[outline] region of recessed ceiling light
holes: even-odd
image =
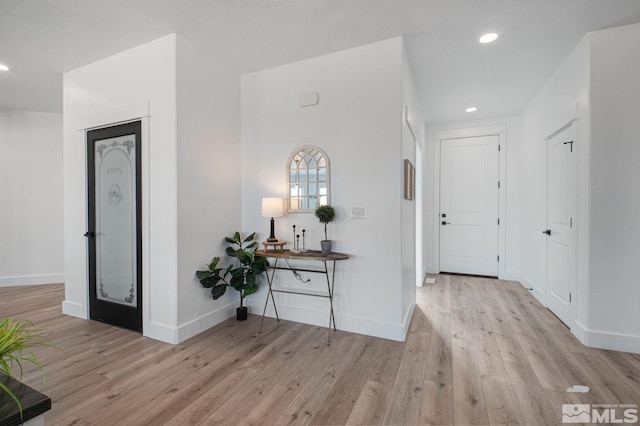
[[[469,107],[464,111],[469,112],[473,112],[477,111],[477,107]]]
[[[0,65],[0,71],[8,71],[11,69],[8,66],[1,64]]]
[[[498,34],[496,33],[488,33],[483,35],[479,38],[479,42],[484,44],[493,42],[494,41],[498,38]]]

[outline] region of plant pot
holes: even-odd
[[[331,253],[332,240],[322,240],[321,243],[321,248],[322,254],[324,254],[326,255]]]
[[[240,321],[246,320],[248,316],[248,308],[246,307],[238,307],[237,310],[237,320]]]

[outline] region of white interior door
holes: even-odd
[[[447,272],[494,276],[498,275],[499,160],[499,135],[474,137],[441,140],[440,214],[440,271]]]
[[[547,230],[543,231],[547,234],[547,300],[548,308],[566,324],[570,326],[570,304],[572,300],[571,289],[573,266],[573,236],[572,201],[574,197],[574,174],[572,129],[569,127],[548,140],[547,149]]]

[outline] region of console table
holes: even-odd
[[[256,250],[255,255],[275,259],[275,263],[267,268],[272,270],[270,275],[267,270],[267,278],[269,289],[265,302],[260,328],[261,333],[269,297],[271,297],[277,320],[279,323],[279,317],[273,293],[285,293],[328,298],[330,307],[329,312],[328,340],[326,345],[330,345],[331,339],[331,328],[336,329],[333,306],[333,299],[336,262],[342,260],[349,259],[348,255],[341,253],[337,253],[323,254],[319,251],[293,252],[289,250],[277,251]],[[326,277],[328,294],[317,294],[308,292],[300,291],[283,290],[274,288],[274,278],[276,270],[285,270],[297,272],[304,272],[324,274]],[[322,262],[323,269],[318,269],[298,268],[288,264],[287,260],[293,260],[316,261]],[[278,262],[281,258],[285,260],[286,266],[278,266]],[[332,261],[331,275],[327,263]]]

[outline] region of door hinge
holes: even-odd
[[[573,220],[574,219],[570,218],[570,226],[572,229],[572,224]]]
[[[497,256],[497,260],[499,263],[500,259],[499,255],[497,255]]]
[[[497,224],[500,225],[500,218],[497,219]]]
[[[570,293],[569,296],[569,301],[571,304],[572,300],[572,293]]]
[[[498,181],[498,188],[500,188],[501,184],[500,185],[500,181]]]
[[[501,146],[499,143],[498,148],[499,153],[501,150]]]

